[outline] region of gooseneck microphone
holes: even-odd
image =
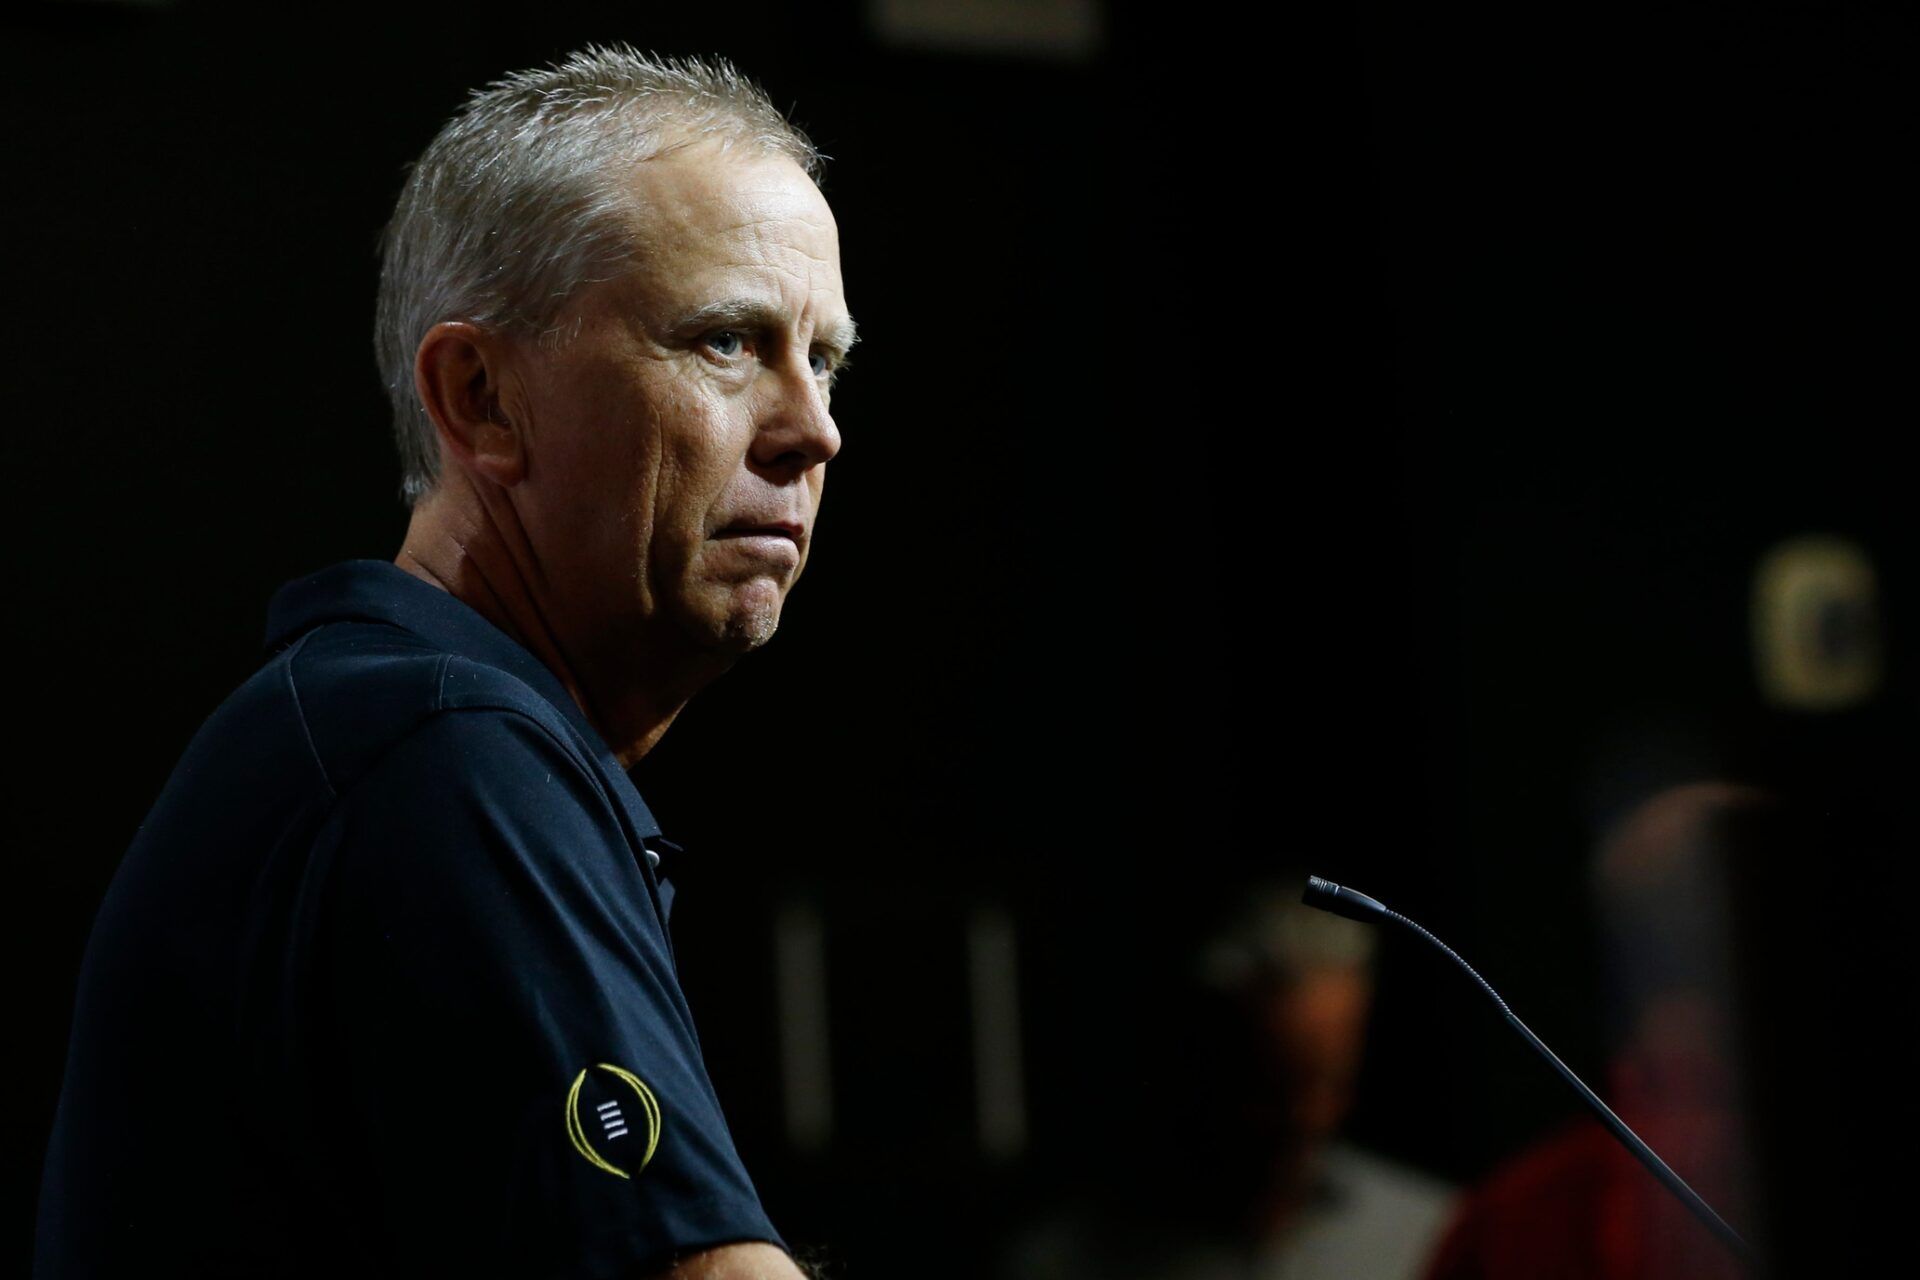
[[[1610,1132],[1674,1195],[1725,1242],[1741,1260],[1751,1266],[1755,1262],[1745,1241],[1592,1091],[1514,1014],[1505,1001],[1465,960],[1424,927],[1370,897],[1315,876],[1310,876],[1302,900],[1305,904],[1363,923],[1393,922],[1421,936],[1456,962],[1492,999],[1512,1026],[1553,1067]]]

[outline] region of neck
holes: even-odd
[[[588,645],[568,642],[587,628],[569,627],[562,602],[550,598],[538,556],[510,501],[485,501],[465,476],[453,471],[415,510],[395,564],[410,574],[444,590],[472,608],[530,652],[553,673],[626,768],[650,752],[694,693],[719,673],[712,655],[685,654],[676,662],[664,652],[669,646],[652,646],[652,662],[622,662],[619,670],[596,660]]]

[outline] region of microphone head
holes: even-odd
[[[1364,923],[1377,923],[1387,916],[1388,908],[1376,900],[1319,877],[1310,875],[1302,897],[1304,904]]]

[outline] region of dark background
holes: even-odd
[[[1913,888],[1913,302],[1911,36],[1890,5],[1361,6],[1329,19],[1260,27],[1198,6],[1096,7],[1098,38],[1080,53],[903,45],[850,2],[673,9],[559,2],[495,19],[415,9],[278,8],[272,23],[223,5],[33,4],[5,19],[11,342],[20,754],[7,932],[16,941],[7,1256],[23,1263],[85,931],[116,861],[196,725],[256,663],[266,598],[280,582],[347,556],[391,557],[405,523],[370,349],[375,242],[406,164],[473,85],[599,39],[738,60],[823,146],[863,346],[834,404],[845,438],[814,559],[777,642],[705,693],[640,773],[647,799],[690,854],[675,932],[714,1078],[777,1223],[844,1275],[978,1275],[1018,1222],[1111,1159],[1166,1177],[1139,1099],[1163,1045],[1161,999],[1205,917],[1246,882],[1293,867],[1357,884],[1445,936],[1591,1082],[1605,1058],[1585,866],[1610,795],[1704,771],[1767,783],[1810,818],[1804,855],[1756,872],[1751,926],[1778,945],[1749,965],[1772,1046],[1759,1077],[1771,1234],[1789,1264],[1892,1240],[1878,1166],[1914,1136],[1890,1033],[1911,1013],[1914,964],[1890,907]],[[1389,944],[1354,1135],[1439,1176],[1469,1181],[1570,1113],[1570,1100],[1463,983],[1429,956]],[[1786,715],[1760,702],[1746,638],[1753,562],[1785,535],[1841,532],[1876,557],[1889,659],[1883,696],[1838,716]],[[1012,1159],[983,1156],[974,1137],[964,926],[981,907],[1006,910],[1018,925],[1030,1143]],[[798,901],[827,923],[836,1129],[823,1151],[789,1149],[775,1054],[772,919]]]

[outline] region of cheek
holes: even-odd
[[[740,478],[744,449],[737,447],[727,426],[727,415],[689,395],[660,422],[659,499],[661,523],[684,534],[703,538],[725,506],[728,489]]]
[[[656,435],[617,404],[582,404],[580,413],[564,426],[569,436],[551,451],[555,464],[542,489],[552,517],[571,531],[567,539],[588,562],[585,571],[611,589],[620,590],[619,584],[634,582],[652,536],[658,478],[662,464]]]
[[[631,399],[620,394],[620,381],[612,371],[590,363],[577,367],[564,365],[553,371],[544,389],[549,393],[538,402],[533,434],[535,465],[546,464],[553,485],[577,495],[603,495],[619,486],[634,464],[635,443],[645,434]]]
[[[649,436],[606,422],[604,438],[594,440],[580,451],[569,494],[564,497],[580,507],[577,517],[582,523],[622,531],[622,541],[631,542],[634,530],[644,531],[651,523],[653,502],[661,460]]]

